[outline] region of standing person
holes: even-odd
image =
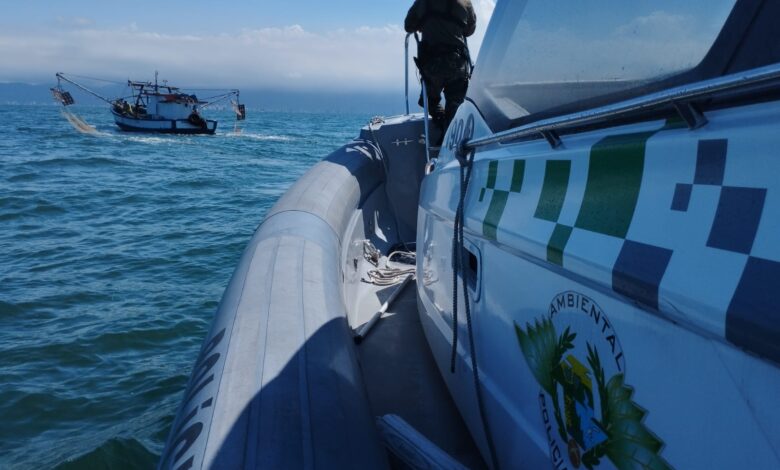
[[[466,39],[474,33],[476,26],[476,16],[470,0],[415,0],[405,19],[405,30],[409,33],[420,31],[422,36],[417,59],[428,97],[429,110],[434,122],[442,129],[442,137],[458,108],[464,101],[471,72],[471,61]],[[447,108],[441,107],[441,94],[443,90]],[[418,103],[423,106],[422,95]]]

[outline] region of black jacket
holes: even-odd
[[[405,21],[405,30],[410,33],[418,31],[422,32],[422,42],[432,49],[446,48],[459,49],[466,47],[466,38],[474,33],[476,26],[476,16],[470,0],[415,0],[408,12]]]

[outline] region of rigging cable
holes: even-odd
[[[199,108],[203,109],[211,105],[218,103],[227,99],[234,95],[238,96],[238,92],[232,91],[227,93],[204,98],[203,101],[208,101],[208,102]],[[216,99],[213,101],[209,101],[209,100]],[[192,90],[187,90],[190,91]]]
[[[468,271],[463,269],[465,254],[463,233],[464,229],[464,208],[467,189],[471,177],[475,152],[472,148],[464,159],[460,154],[464,149],[463,148],[456,150],[456,157],[459,163],[460,181],[460,193],[454,221],[452,258],[453,270],[453,342],[450,369],[454,374],[457,353],[458,321],[458,286],[457,279],[460,271],[461,277],[470,355],[476,398],[483,429],[489,450],[493,470],[500,470],[491,430],[488,424],[482,391],[476,354],[467,278]]]
[[[94,96],[99,99],[109,104],[114,104],[110,100],[104,97],[84,86],[68,78],[61,73],[57,73],[56,76],[59,80],[63,80]]]
[[[180,88],[189,91],[206,91],[219,92],[236,93],[240,90],[236,89],[220,88],[191,88],[188,87],[184,88]],[[179,88],[180,87],[173,87],[175,88]]]
[[[77,75],[72,74],[68,74],[69,77],[79,78],[83,79],[96,81],[114,84],[122,85],[126,85],[126,82],[122,82],[111,80],[97,78],[93,77]]]

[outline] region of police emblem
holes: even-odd
[[[593,300],[577,292],[569,291],[557,295],[550,304],[548,314],[523,328],[514,324],[519,344],[528,365],[541,388],[538,398],[554,468],[559,469],[584,467],[589,469],[598,468],[605,457],[618,469],[668,469],[672,467],[660,456],[664,443],[642,423],[647,412],[632,400],[634,389],[624,382],[626,367],[621,345],[606,315]]]

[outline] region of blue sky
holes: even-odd
[[[0,82],[48,83],[57,71],[116,79],[148,79],[158,69],[162,78],[194,86],[212,85],[249,88],[276,88],[323,91],[395,91],[403,88],[403,19],[413,0],[291,0],[284,2],[237,0],[226,2],[194,0],[147,1],[81,0],[57,1],[25,0],[6,6],[0,19]],[[472,0],[480,16],[478,36],[483,34],[495,0]]]
[[[3,17],[0,22],[4,27],[13,26],[40,27],[55,26],[59,19],[83,18],[103,26],[118,27],[134,21],[141,28],[170,33],[204,32],[209,33],[225,32],[234,29],[266,27],[281,27],[293,24],[300,24],[308,30],[319,32],[341,28],[355,28],[361,26],[381,26],[391,23],[401,23],[411,0],[407,3],[403,0],[339,0],[334,2],[321,0],[291,0],[284,2],[237,0],[226,2],[195,0],[172,0],[162,1],[136,0],[130,2],[110,0],[78,0],[58,1],[27,0],[23,2],[14,2],[13,7],[4,9]]]

